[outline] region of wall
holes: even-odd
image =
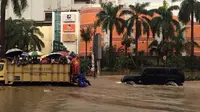
[[[41,39],[45,44],[45,48],[42,49],[42,53],[47,54],[51,53],[52,49],[52,26],[41,26],[43,27],[38,27],[44,35],[45,36]]]
[[[36,21],[43,21],[44,19],[44,1],[42,0],[26,0],[28,1],[28,5],[27,9],[23,12],[22,17],[26,19],[32,19]],[[7,7],[6,14],[6,19],[12,17],[13,19],[17,19],[20,17],[15,16],[15,14],[13,12],[13,7],[11,1],[9,1],[9,6]]]

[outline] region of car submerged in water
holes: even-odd
[[[122,83],[133,84],[150,84],[173,85],[179,85],[179,86],[183,85],[183,84],[185,80],[184,72],[181,70],[177,68],[167,67],[148,67],[143,69],[142,69],[140,73],[134,74],[125,75],[121,80]]]

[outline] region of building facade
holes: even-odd
[[[44,38],[42,38],[46,46],[43,50],[44,53],[48,53],[52,51],[53,46],[52,42],[55,41],[53,40],[62,42],[66,46],[68,50],[71,50],[77,53],[84,54],[85,50],[85,43],[81,40],[80,33],[80,29],[88,26],[89,25],[93,25],[93,24],[96,19],[96,14],[101,10],[100,5],[99,3],[108,2],[110,1],[116,4],[123,4],[128,6],[128,4],[124,4],[124,0],[28,0],[28,7],[21,16],[26,19],[30,19],[38,22],[39,23],[46,23],[49,25],[44,25],[40,28],[41,30],[44,34]],[[117,48],[121,48],[121,45],[122,35],[118,35],[116,32],[116,29],[114,29],[113,36],[113,45],[116,45]],[[139,44],[139,51],[146,51],[148,45],[146,42],[146,37],[147,36],[143,35],[140,37]],[[200,29],[200,24],[195,23],[195,30],[194,28],[195,34],[194,33],[195,38],[195,42],[200,43],[200,32],[197,31]],[[17,19],[19,18],[15,16],[13,12],[12,6],[10,3],[6,11],[6,18],[12,17],[13,19]],[[109,35],[100,30],[102,29],[101,28],[97,28],[97,32],[101,34],[103,38],[104,44],[105,45],[109,43]],[[148,7],[148,9],[157,8],[163,4],[153,3]],[[186,37],[189,42],[190,40],[190,28],[188,28],[185,32]],[[75,21],[69,21],[65,20],[70,14],[73,19],[72,15],[75,15]],[[200,55],[200,49],[196,48],[195,49],[195,54]],[[91,49],[91,43],[90,42],[87,49]],[[174,15],[177,16],[177,11],[173,11]],[[150,38],[149,43],[153,40]],[[172,3],[169,5],[174,5],[176,4]],[[189,27],[189,23],[187,26]]]

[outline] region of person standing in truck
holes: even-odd
[[[72,59],[71,65],[72,79],[73,82],[76,82],[77,78],[76,78],[80,73],[80,63],[79,56],[76,56],[76,57]]]

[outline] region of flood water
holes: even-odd
[[[116,83],[121,78],[118,76],[112,76],[108,77],[104,76],[105,77],[99,77],[95,79],[91,78],[90,80],[93,86],[87,88],[69,87],[40,86],[22,86],[4,87],[0,87],[0,112],[166,112],[170,111],[175,112],[200,112],[200,82],[185,82],[184,86],[180,87],[165,86],[151,85],[146,86],[144,85],[128,85]]]

